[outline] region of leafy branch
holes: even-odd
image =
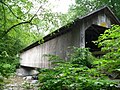
[[[13,15],[18,19],[22,20],[22,18],[18,17],[7,4],[1,1],[0,2],[1,3],[6,6]]]
[[[39,11],[41,7],[41,5],[36,12],[31,18],[30,20],[18,23],[12,26],[5,31],[2,37],[3,37],[14,28],[17,26],[24,24],[31,24],[32,20],[36,17],[34,16],[37,16],[37,14]]]

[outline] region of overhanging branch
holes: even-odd
[[[22,20],[22,18],[18,17],[7,4],[1,1],[0,2],[1,3],[6,6],[13,15],[18,19]]]
[[[6,30],[5,31],[2,37],[3,37],[7,34],[14,28],[17,26],[24,24],[31,24],[32,20],[36,17],[34,16],[37,16],[37,14],[39,11],[41,7],[41,5],[36,12],[31,18],[31,19],[27,21],[21,22],[12,26]]]

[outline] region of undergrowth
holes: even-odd
[[[57,56],[52,55],[48,55],[50,60],[50,61],[55,62],[52,69],[44,69],[40,70],[39,78],[40,86],[39,90],[115,90],[116,86],[117,86],[117,82],[110,80],[106,74],[102,72],[104,69],[101,63],[104,62],[92,56],[88,49],[84,48],[78,48],[74,47],[73,52],[70,56],[70,59],[67,61],[61,59]],[[105,66],[108,63],[104,63]]]

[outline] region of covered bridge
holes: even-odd
[[[99,51],[99,48],[92,43],[93,40],[97,40],[99,35],[104,32],[106,28],[110,28],[112,24],[120,24],[119,20],[116,17],[111,10],[107,7],[103,7],[103,8],[97,10],[83,17],[78,18],[73,22],[75,23],[70,24],[68,28],[68,25],[64,26],[60,28],[54,32],[52,33],[55,33],[51,35],[51,34],[48,35],[43,38],[44,39],[44,43],[42,44],[39,43],[39,41],[37,41],[34,43],[30,45],[22,50],[21,49],[20,56],[21,60],[20,61],[20,65],[22,66],[29,67],[44,68],[48,68],[50,67],[50,63],[44,55],[45,54],[51,54],[58,55],[62,58],[67,59],[67,53],[69,52],[68,47],[74,46],[77,47],[85,48],[86,47],[90,48],[91,53],[92,52]]]

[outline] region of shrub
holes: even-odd
[[[104,34],[101,34],[96,42],[103,52],[106,52],[106,54],[102,57],[100,62],[98,63],[102,63],[101,65],[105,72],[110,73],[114,71],[116,69],[120,69],[120,26],[118,25],[113,25],[112,28],[109,29],[104,32]]]
[[[101,74],[100,70],[98,70],[96,65],[99,65],[94,62],[95,60],[93,59],[95,59],[88,50],[89,49],[78,48],[74,48],[75,51],[70,56],[70,60],[66,61],[66,63],[64,59],[64,63],[60,63],[60,62],[53,68],[48,70],[48,69],[41,70],[41,73],[39,75],[40,89],[38,90],[99,90],[101,89],[110,90],[115,87],[116,83],[113,82],[107,78],[108,77],[104,75],[106,74]],[[54,58],[54,60],[56,59],[57,61],[57,58]],[[59,57],[58,60],[60,60]]]

